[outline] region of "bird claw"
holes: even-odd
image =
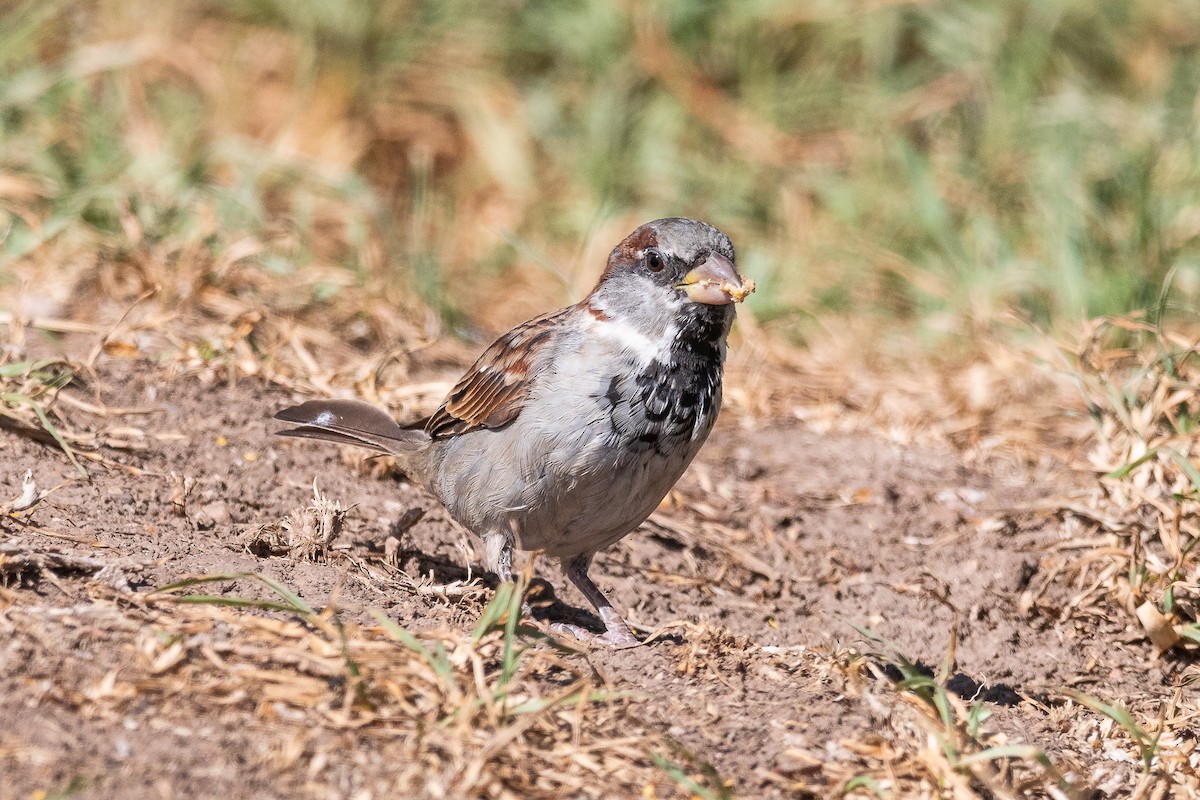
[[[549,625],[549,629],[555,633],[566,634],[583,642],[604,644],[615,647],[629,647],[639,645],[640,641],[624,623],[619,626],[611,626],[602,634],[598,634],[577,625],[566,623],[556,622]]]

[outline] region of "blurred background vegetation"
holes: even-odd
[[[596,0],[354,0],[5,0],[0,21],[0,291],[23,285],[21,314],[54,313],[94,291],[131,296],[156,283],[168,302],[183,306],[215,287],[241,300],[348,324],[366,311],[329,316],[340,298],[368,298],[412,317],[448,321],[460,332],[497,329],[586,291],[612,245],[641,221],[670,214],[706,218],[727,231],[738,246],[742,270],[760,283],[750,306],[762,323],[800,341],[814,320],[863,319],[934,342],[990,335],[1012,315],[1041,325],[1075,325],[1085,316],[1151,306],[1169,280],[1176,313],[1194,313],[1200,292],[1200,5],[1193,0],[997,0],[993,2],[611,2]],[[389,328],[361,318],[353,336],[385,339]]]

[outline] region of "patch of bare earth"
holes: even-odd
[[[20,497],[26,469],[44,497],[0,521],[0,773],[0,795],[12,797],[333,797],[746,796],[1184,797],[1196,772],[1195,726],[1179,720],[1200,715],[1196,663],[1187,656],[1157,657],[1130,619],[1089,611],[1094,573],[1055,574],[1044,567],[1083,545],[1069,511],[1090,481],[1058,462],[963,461],[949,448],[895,444],[867,435],[817,432],[796,421],[725,417],[698,460],[650,523],[598,558],[593,576],[654,641],[635,649],[562,651],[536,635],[486,624],[493,584],[476,585],[477,546],[429,498],[379,465],[333,447],[274,438],[270,413],[298,397],[259,382],[166,381],[155,364],[104,358],[86,388],[64,390],[103,407],[148,410],[109,416],[63,406],[75,429],[103,434],[86,482],[55,446],[0,430],[0,501]],[[597,624],[552,564],[536,562],[543,616]],[[1148,771],[1135,732],[1071,693],[1129,708],[1142,730],[1167,732]],[[261,573],[293,593],[300,606],[263,581],[244,577],[156,592],[180,579],[217,573]],[[924,695],[910,668],[950,690]],[[314,485],[334,509],[314,512]]]

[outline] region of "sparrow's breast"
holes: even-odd
[[[522,504],[527,509],[518,528],[522,549],[545,549],[549,554],[567,556],[600,549],[632,531],[650,515],[689,465],[713,428],[721,400],[721,360],[677,358],[673,354],[641,363],[608,359],[609,368],[603,371],[567,368],[548,385],[547,397],[555,397],[559,414],[517,422],[527,446]],[[585,351],[578,360],[580,364],[606,363]]]
[[[567,557],[603,548],[633,530],[648,517],[685,470],[711,431],[721,403],[721,360],[718,353],[665,350],[659,358],[645,358],[633,349],[613,349],[596,337],[584,337],[559,351],[516,420],[502,429],[473,432],[448,441],[442,464],[442,487],[434,489],[460,522],[480,534],[492,529],[513,531],[521,550],[543,549],[551,556]]]

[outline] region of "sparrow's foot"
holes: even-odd
[[[584,554],[563,563],[564,569],[567,576],[595,608],[606,628],[606,632],[599,636],[574,626],[567,626],[587,634],[581,637],[577,632],[571,634],[588,641],[599,641],[616,646],[628,646],[640,644],[625,621],[587,574],[591,559],[591,554]]]
[[[610,626],[604,634],[599,634],[574,624],[560,622],[550,623],[548,627],[553,632],[570,636],[583,642],[605,644],[616,647],[622,647],[635,646],[641,643],[624,622],[620,621],[620,626]]]

